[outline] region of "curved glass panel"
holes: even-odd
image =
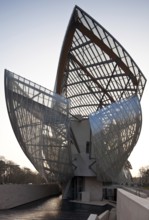
[[[139,100],[137,96],[134,96],[130,98],[110,105],[105,108],[93,113],[89,116],[90,126],[91,124],[92,138],[92,153],[96,160],[96,168],[97,176],[99,180],[108,181],[115,181],[122,168],[130,154],[138,139],[140,133],[142,120],[141,117],[141,109]]]
[[[6,70],[5,73],[5,85],[6,99],[8,111],[13,129],[16,136],[22,149],[27,156],[39,172],[50,182],[64,182],[68,180],[72,175],[71,156],[69,146],[69,134],[68,136],[69,122],[68,114],[69,108],[69,102],[64,98],[32,82],[13,73]]]

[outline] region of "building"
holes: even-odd
[[[114,37],[89,15],[76,5],[73,11],[65,36],[60,56],[55,85],[55,91],[52,92],[47,89],[9,71],[5,69],[5,87],[6,101],[9,115],[12,126],[17,139],[23,151],[43,177],[49,182],[55,182],[62,185],[63,189],[63,197],[76,199],[82,197],[85,199],[102,199],[101,185],[104,183],[121,183],[129,181],[131,177],[129,170],[132,167],[127,159],[132,151],[139,137],[141,129],[142,117],[140,101],[146,84],[146,80],[138,66],[123,47]]]

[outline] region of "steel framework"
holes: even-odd
[[[64,95],[71,100],[71,114],[76,115],[82,114],[86,118],[91,113],[96,111],[110,104],[131,97],[129,96],[137,95],[140,100],[145,86],[146,80],[141,71],[131,57],[117,40],[96,21],[76,5],[72,14],[67,30],[62,48],[58,69],[57,73],[56,92]]]
[[[76,149],[80,154],[76,141],[71,133],[71,126],[70,121],[74,119],[79,121],[84,120],[89,120],[91,133],[90,153],[90,157],[95,159],[94,166],[90,165],[89,168],[93,170],[97,177],[101,181],[116,181],[119,176],[124,177],[124,171],[129,170],[130,166],[128,167],[129,162],[127,160],[137,141],[140,133],[142,121],[142,116],[140,102],[145,86],[146,80],[143,74],[134,61],[118,41],[96,21],[79,7],[75,5],[66,33],[60,56],[55,85],[55,93],[48,90],[5,69],[5,88],[7,108],[14,132],[24,152],[34,165],[39,172],[50,182],[66,182],[74,175],[73,162],[71,158],[71,142],[76,143]]]
[[[71,155],[69,144],[70,139],[68,134],[69,124],[68,112],[69,108],[69,101],[63,97],[59,96],[59,95],[52,92],[47,89],[36,84],[13,73],[6,70],[5,73],[5,84],[6,100],[8,111],[12,126],[19,143],[23,150],[26,155],[41,174],[49,182],[65,182],[72,176]]]

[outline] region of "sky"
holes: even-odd
[[[128,52],[140,68],[147,79],[149,79],[149,1],[147,0],[88,0],[0,0],[0,156],[4,156],[7,160],[11,160],[23,167],[27,167],[34,170],[33,166],[26,157],[20,147],[12,130],[8,115],[5,101],[4,84],[4,69],[7,69],[53,91],[60,53],[64,37],[71,14],[75,5],[79,6],[96,20],[118,40]],[[149,165],[149,146],[148,142],[149,128],[149,105],[148,101],[149,95],[149,82],[147,82],[141,103],[142,108],[143,120],[141,133],[137,143],[129,158],[133,168],[132,172],[133,176],[138,176],[140,167]]]

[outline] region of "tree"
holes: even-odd
[[[45,181],[39,174],[39,173],[31,171],[29,168],[23,167],[25,168],[20,168],[20,166],[16,164],[12,161],[8,161],[3,157],[0,156],[0,184],[5,184],[9,183],[18,184],[26,184],[30,183],[35,184],[40,184],[45,183]]]
[[[2,160],[0,160],[0,184],[3,184],[4,182],[4,178],[6,166],[5,162]]]
[[[139,169],[140,175],[140,181],[141,185],[145,185],[143,186],[149,185],[149,166],[145,166],[147,167],[142,167]]]

